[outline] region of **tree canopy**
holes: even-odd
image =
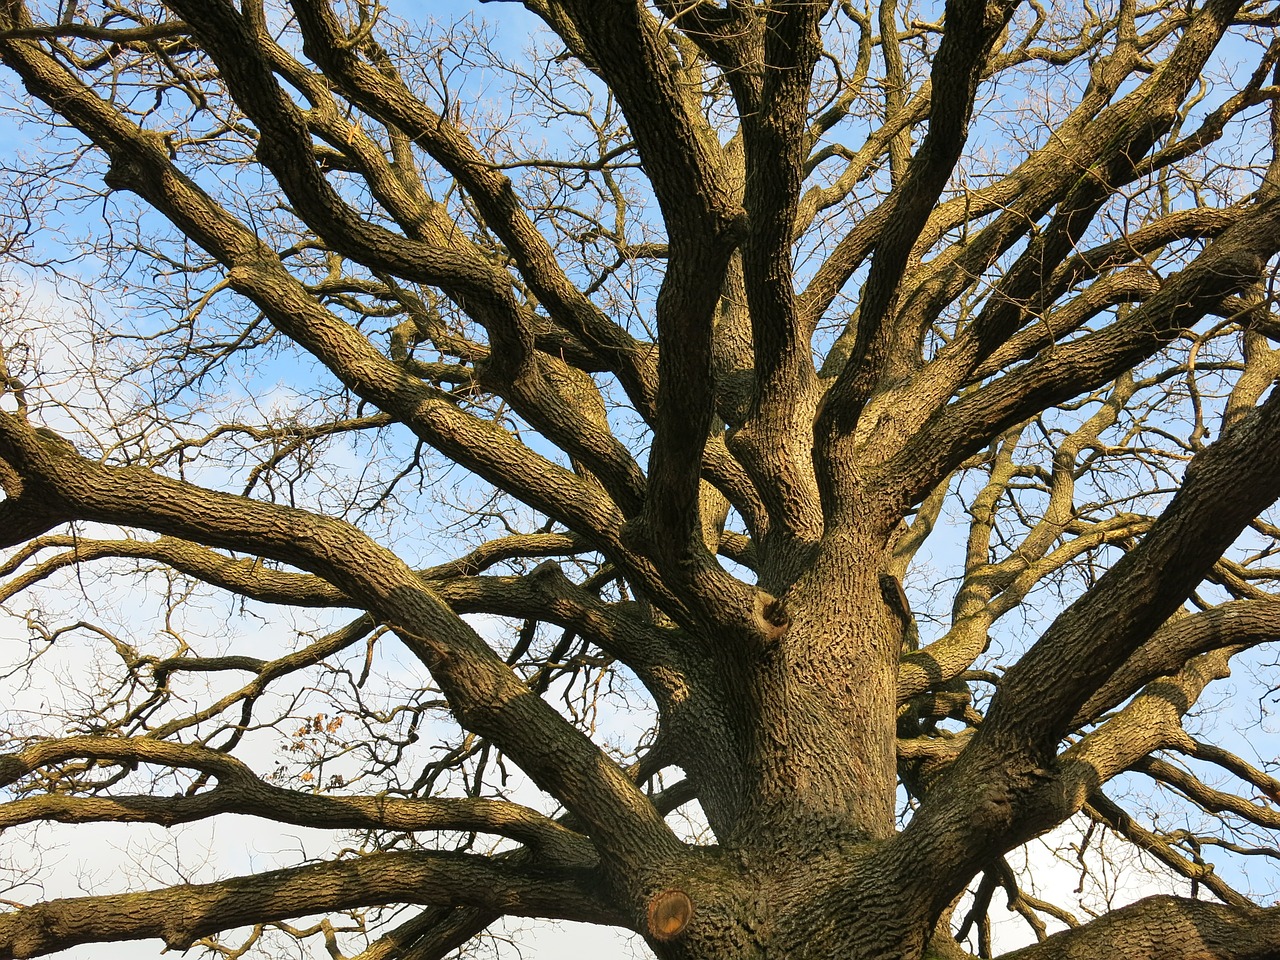
[[[353,0],[0,0],[0,59],[26,146],[3,169],[4,316],[0,326],[0,603],[7,618],[0,827],[37,849],[42,823],[184,825],[232,814],[331,832],[329,845],[270,870],[42,897],[40,864],[10,866],[0,957],[33,957],[80,944],[153,938],[229,958],[300,950],[362,960],[443,958],[507,916],[577,920],[635,930],[661,960],[990,957],[993,917],[1007,902],[1030,934],[1017,960],[1274,958],[1280,938],[1280,774],[1265,737],[1280,676],[1280,520],[1280,330],[1275,287],[1280,235],[1280,10],[1267,0],[947,0],[945,6],[882,0],[523,0],[446,21],[421,6]],[[1098,837],[1148,863],[1153,895],[1085,912],[1037,886],[1027,844],[1072,832],[1082,870]],[[77,296],[71,317],[22,285]]]

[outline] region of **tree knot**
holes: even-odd
[[[758,628],[766,644],[772,645],[783,638],[791,625],[791,617],[782,601],[763,591],[757,591],[754,604],[754,610]]]

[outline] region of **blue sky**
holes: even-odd
[[[517,5],[503,3],[479,4],[400,1],[392,8],[407,17],[433,17],[446,20],[470,12],[495,24],[503,54],[516,63],[537,21]],[[560,925],[541,927],[523,943],[523,956],[547,958],[593,954],[612,956],[625,955],[625,949],[614,932]],[[44,133],[39,126],[17,127],[9,116],[0,113],[0,149],[9,154],[41,145],[33,141]],[[56,208],[67,229],[75,234],[82,225],[88,231],[93,230],[104,209],[99,201],[82,204],[65,203]],[[260,383],[240,382],[239,387],[256,393],[306,376],[305,364],[290,359],[292,365],[259,370]],[[86,948],[67,955],[100,958],[144,955],[136,946]],[[233,852],[242,841],[249,829],[238,823],[208,842]],[[117,840],[99,836],[94,857],[110,858],[118,848]],[[96,843],[70,849],[64,863],[71,865]],[[947,554],[949,546],[940,546],[937,563],[942,568],[955,559]],[[517,956],[515,947],[499,947],[501,956]],[[39,296],[56,299],[57,292],[51,286]],[[55,249],[51,239],[40,241],[50,245],[38,249],[51,252]],[[99,306],[104,311],[115,309],[115,305],[103,301]],[[203,840],[193,836],[193,848],[198,848]],[[280,849],[288,849],[293,841],[286,839]],[[128,201],[114,211],[128,209]],[[1045,866],[1043,876],[1048,877],[1052,872]],[[1073,881],[1069,868],[1065,875]],[[1239,719],[1249,721],[1247,713]]]

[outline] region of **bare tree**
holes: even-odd
[[[949,0],[944,9],[885,1],[533,0],[488,8],[520,25],[518,42],[475,19],[448,26],[360,0],[2,3],[0,53],[34,137],[5,190],[8,261],[92,284],[60,379],[36,301],[10,303],[0,368],[0,598],[27,640],[7,675],[20,686],[69,645],[84,652],[60,702],[8,712],[0,824],[189,823],[232,813],[333,832],[331,849],[273,872],[29,902],[32,875],[17,876],[0,924],[0,957],[31,957],[77,944],[147,938],[236,958],[292,939],[365,960],[443,957],[507,914],[628,927],[665,958],[905,958],[991,955],[993,902],[1019,912],[1038,939],[1017,958],[1268,958],[1279,950],[1280,780],[1250,731],[1280,688],[1271,643],[1280,637],[1280,528],[1267,512],[1280,494],[1280,358],[1273,271],[1280,244],[1280,10],[1258,0],[1067,3]],[[1173,891],[1083,918],[1039,893],[1013,855],[1057,827],[1122,842],[1162,870]],[[1253,685],[1219,709],[1246,733],[1221,739],[1199,714],[1235,659]],[[250,624],[267,610],[294,611],[291,637],[255,640]]]

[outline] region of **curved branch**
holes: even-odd
[[[478,798],[416,799],[370,796],[330,796],[286,789],[262,781],[246,764],[227,754],[203,747],[145,738],[77,737],[42,741],[15,754],[0,755],[0,787],[8,786],[40,767],[76,758],[193,768],[217,777],[217,786],[206,792],[188,796],[70,796],[63,794],[40,794],[0,805],[0,829],[40,820],[68,823],[109,822],[149,822],[169,826],[227,813],[250,815],[282,823],[328,829],[449,830],[475,831],[510,837],[538,850],[554,864],[593,865],[597,859],[587,839],[529,808],[512,802]]]
[[[1280,495],[1280,477],[1270,460],[1256,453],[1280,445],[1280,390],[1196,456],[1187,469],[1182,487],[1142,541],[1107,571],[1087,593],[1060,614],[1030,650],[1004,676],[985,719],[963,753],[927,795],[912,822],[885,851],[908,880],[925,863],[947,863],[952,886],[941,882],[921,891],[941,908],[994,852],[1002,852],[1057,823],[1082,803],[1098,782],[1097,770],[1114,764],[1099,736],[1097,757],[1084,759],[1063,782],[1055,775],[1057,747],[1080,708],[1177,609],[1248,523]]]
[[[1169,840],[1136,822],[1126,811],[1100,791],[1095,791],[1083,809],[1091,819],[1106,826],[1180,876],[1202,886],[1224,903],[1237,907],[1248,907],[1253,905],[1249,899],[1234,889],[1222,878],[1215,874],[1213,865],[1198,859],[1191,859],[1180,854]]]
[[[516,259],[521,275],[555,322],[570,330],[617,374],[636,408],[652,416],[656,374],[650,352],[606,316],[565,275],[549,245],[518,200],[510,180],[484,157],[463,131],[412,94],[384,55],[378,55],[378,68],[361,61],[343,33],[328,3],[294,2],[307,52],[338,83],[343,93],[375,117],[402,131],[454,176],[473,198],[485,221]]]
[[[156,687],[165,687],[170,675],[179,672],[207,672],[227,670],[247,670],[255,674],[247,683],[205,707],[187,715],[156,726],[149,731],[151,737],[159,739],[193,727],[224,712],[237,703],[250,704],[275,680],[320,662],[326,658],[363,640],[373,632],[377,625],[369,615],[363,615],[300,648],[273,660],[263,661],[249,657],[201,657],[175,656],[155,662],[152,667]]]
[[[511,668],[403,562],[344,521],[208,490],[138,469],[104,467],[68,452],[51,450],[16,416],[0,413],[0,455],[49,499],[80,518],[144,528],[221,547],[245,549],[313,571],[361,602],[376,618],[389,624],[438,681],[460,723],[496,742],[538,783],[584,820],[603,850],[618,857],[619,865],[638,865],[679,850],[679,843],[648,800],[593,742],[528,689]]]
[[[966,395],[932,416],[895,457],[894,473],[910,490],[914,501],[931,489],[934,482],[1006,429],[1046,408],[1106,383],[1160,349],[1174,337],[1220,307],[1222,299],[1250,286],[1263,274],[1265,264],[1280,248],[1280,198],[1273,197],[1257,202],[1187,266],[1164,282],[1160,290],[1122,321],[1038,356],[1031,362]]]
[[[626,917],[600,895],[601,884],[589,874],[533,868],[474,855],[434,851],[371,854],[357,859],[284,869],[207,884],[184,885],[144,892],[53,900],[0,914],[0,956],[30,958],[84,943],[160,938],[172,949],[187,950],[200,938],[226,929],[328,911],[394,903],[463,905],[501,913],[616,925],[626,924]]]
[[[157,540],[98,540],[80,537],[51,536],[34,539],[0,565],[0,576],[7,576],[42,550],[65,547],[65,552],[47,559],[0,586],[0,603],[60,570],[78,563],[107,558],[129,558],[157,561],[202,581],[262,602],[300,606],[332,607],[356,605],[352,599],[331,584],[313,575],[274,569],[257,560],[228,557],[191,542],[172,537],[162,537]],[[442,581],[479,575],[490,567],[507,560],[574,554],[589,548],[583,539],[571,534],[515,534],[484,543],[461,557],[418,571],[424,581]]]
[[[1052,549],[1078,519],[1075,496],[1079,456],[1121,417],[1136,389],[1132,376],[1124,376],[1100,399],[1099,409],[1059,444],[1054,454],[1043,515],[1015,550],[997,564],[989,561],[997,504],[1007,493],[1019,470],[1013,457],[1024,428],[1012,429],[1000,442],[989,463],[990,478],[972,503],[964,582],[953,601],[952,629],[922,650],[903,656],[899,674],[900,702],[933,684],[948,680],[968,668],[987,646],[991,625],[1018,605],[1037,584],[1078,557],[1099,547],[1145,532],[1151,523],[1147,518],[1123,513],[1077,531],[1072,539]]]
[[[515,617],[542,619],[574,631],[632,668],[655,694],[671,693],[671,671],[663,668],[675,666],[681,659],[669,631],[644,623],[623,605],[605,603],[592,593],[569,579],[556,563],[548,561],[523,577],[469,577],[440,582],[435,586],[441,597],[460,613],[482,612]]]
[[[1078,927],[1050,936],[1040,943],[1002,955],[1001,960],[1100,960],[1121,955],[1128,960],[1267,960],[1275,956],[1275,945],[1280,942],[1280,909],[1233,906],[1170,896],[1154,896],[1119,909]]]
[[[1132,765],[1132,769],[1143,773],[1160,783],[1182,794],[1202,809],[1211,813],[1230,813],[1272,830],[1280,830],[1280,784],[1258,771],[1261,778],[1270,781],[1270,787],[1264,791],[1271,800],[1272,806],[1263,806],[1237,795],[1210,787],[1189,772],[1167,761],[1152,757],[1145,757]]]
[[[1194,458],[1187,468],[1182,487],[1142,541],[1103,576],[1092,590],[1061,614],[1028,653],[1007,674],[978,739],[994,744],[1007,738],[1031,746],[1036,755],[1049,756],[1077,711],[1174,612],[1245,526],[1280,495],[1280,475],[1256,451],[1280,442],[1280,393],[1274,393],[1264,403]]]
[[[1218,650],[1190,661],[1174,676],[1151,682],[1120,711],[1062,753],[1057,766],[1056,777],[1065,806],[1054,812],[1062,820],[1076,811],[1072,808],[1083,795],[1082,790],[1092,792],[1148,754],[1163,748],[1189,748],[1191,739],[1181,726],[1183,717],[1194,705],[1209,683],[1229,675],[1228,663],[1233,650]]]
[[[112,188],[131,190],[146,200],[227,268],[229,285],[259,306],[276,327],[314,355],[354,392],[404,423],[440,452],[571,528],[592,538],[598,547],[626,557],[616,535],[622,520],[617,509],[595,486],[548,459],[539,456],[500,427],[460,410],[449,398],[407,376],[399,366],[376,350],[366,337],[320,304],[256,234],[215,202],[172,163],[160,137],[129,122],[31,41],[0,41],[0,57],[21,76],[30,93],[57,104],[66,117],[107,153],[112,163],[106,179]],[[650,573],[648,587],[656,598],[665,592]]]
[[[235,559],[183,539],[165,536],[153,541],[131,539],[106,541],[74,537],[52,536],[30,542],[23,554],[30,555],[47,548],[68,548],[63,552],[47,559],[0,585],[0,603],[67,567],[100,559],[121,558],[157,561],[202,581],[263,602],[311,607],[355,606],[354,601],[341,591],[317,576],[273,569],[254,559]],[[20,557],[13,557],[6,567],[16,566]]]
[[[1189,615],[1176,617],[1158,630],[1130,656],[1101,689],[1088,699],[1073,722],[1073,726],[1083,725],[1122,702],[1144,685],[1159,676],[1175,672],[1194,656],[1213,650],[1229,647],[1243,648],[1280,638],[1280,600],[1239,600]]]

